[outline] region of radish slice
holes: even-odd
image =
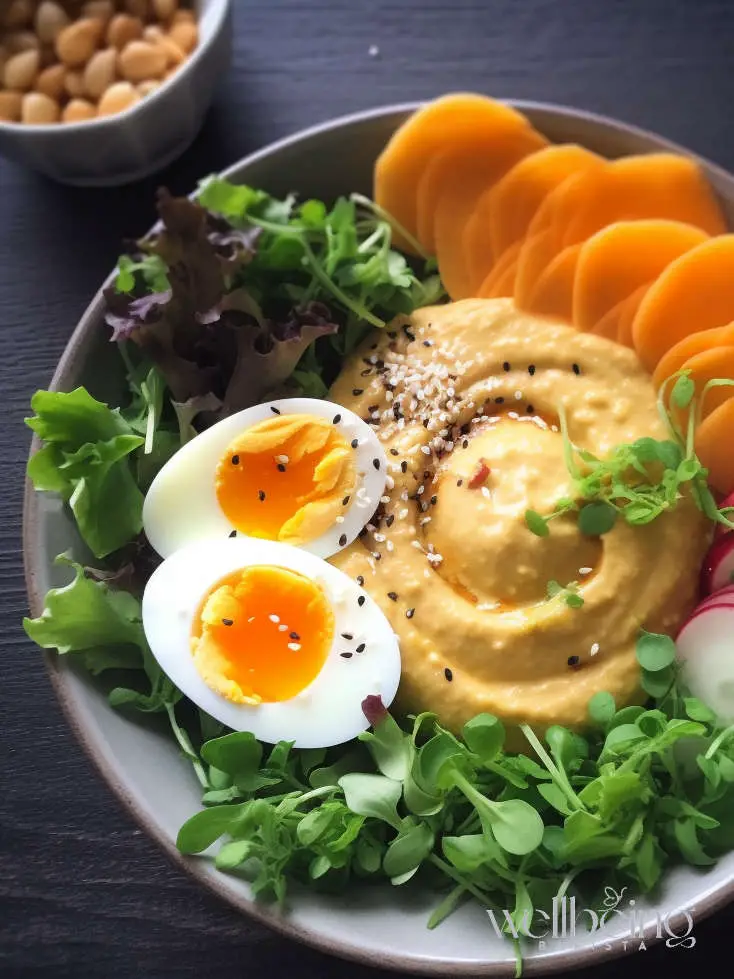
[[[722,589],[734,584],[734,533],[730,532],[715,539],[704,560],[701,572],[701,590],[703,595],[711,595]]]
[[[681,630],[676,641],[678,656],[682,662],[684,678],[692,693],[713,710],[721,721],[728,723],[734,722],[734,597],[729,602],[707,605],[696,610]]]

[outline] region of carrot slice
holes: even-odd
[[[517,270],[517,260],[511,261],[501,276],[494,277],[492,283],[483,283],[478,294],[484,298],[489,298],[512,297],[514,293],[514,289]]]
[[[680,222],[657,219],[616,222],[595,233],[585,241],[580,253],[573,295],[573,326],[582,331],[592,330],[594,326],[605,314],[642,285],[656,278],[674,259],[707,239],[707,234],[699,228]]]
[[[544,138],[526,125],[522,130],[508,134],[495,134],[491,142],[484,139],[468,140],[448,150],[430,163],[418,185],[418,240],[426,252],[436,255],[442,280],[452,299],[466,298],[472,293],[472,285],[464,259],[463,238],[465,228],[480,195],[506,173],[517,161],[545,144]]]
[[[509,269],[517,267],[517,260],[520,250],[520,244],[516,243],[505,251],[499,258],[482,281],[480,288],[477,291],[477,295],[481,297],[487,297],[491,295],[495,284],[500,281],[504,281]],[[514,272],[513,274],[513,286],[514,284]],[[512,291],[508,294],[512,295]]]
[[[642,363],[652,373],[664,354],[681,340],[693,333],[728,324],[734,320],[734,233],[713,238],[685,253],[666,268],[646,293],[635,316],[632,328],[634,346]]]
[[[511,107],[477,94],[459,92],[447,95],[430,102],[414,113],[397,129],[376,161],[374,175],[374,200],[415,238],[417,231],[417,186],[428,164],[449,145],[480,133],[490,138],[506,131],[514,131],[520,126],[528,124],[524,117]],[[409,250],[408,242],[396,231],[394,240],[397,247]]]
[[[689,376],[695,384],[697,397],[701,397],[708,382],[717,379],[732,379],[732,385],[713,387],[707,391],[701,405],[701,419],[705,418],[723,404],[734,396],[734,346],[727,347],[716,347],[694,355],[683,363],[682,369],[690,372]],[[688,408],[680,413],[684,431],[688,416]],[[732,440],[730,432],[729,446],[731,447]]]
[[[523,158],[491,188],[481,195],[467,224],[463,240],[464,252],[472,284],[485,282],[492,258],[497,263],[503,258],[506,251],[523,240],[535,214],[547,195],[571,175],[600,160],[595,154],[575,144],[562,144],[543,148]]]
[[[617,341],[619,330],[619,323],[625,304],[624,300],[611,309],[600,318],[588,332],[604,337],[611,340]]]
[[[653,374],[653,383],[655,387],[660,387],[665,380],[682,369],[688,360],[697,355],[717,348],[734,347],[734,322],[725,326],[701,331],[690,335],[677,343],[662,357],[657,365]]]
[[[539,279],[534,290],[529,304],[525,307],[526,311],[540,315],[550,316],[568,321],[571,320],[573,288],[580,251],[582,246],[578,244],[566,248],[551,263]]]
[[[708,480],[711,485],[722,494],[727,495],[734,490],[734,453],[731,448],[734,429],[734,398],[730,398],[709,414],[701,424],[696,433],[695,447],[698,458],[709,471]]]
[[[642,300],[652,284],[652,282],[648,282],[637,289],[623,302],[619,316],[617,342],[626,346],[633,348],[632,326]]]
[[[713,235],[724,234],[728,228],[711,188],[697,164],[688,158],[668,153],[657,153],[624,157],[585,172],[583,181],[573,201],[573,208],[558,216],[562,224],[561,245],[566,246],[585,240],[602,228],[616,221],[649,218],[661,218],[691,224]]]
[[[522,246],[518,259],[514,290],[515,301],[518,308],[529,309],[535,289],[540,278],[555,257],[554,235],[549,227],[526,238]]]

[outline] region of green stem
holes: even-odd
[[[732,725],[723,730],[713,741],[707,750],[704,757],[708,760],[714,756],[722,743],[734,734],[734,725]]]
[[[426,252],[414,236],[390,214],[378,204],[363,195],[356,193],[352,193],[349,198],[355,203],[367,209],[386,222],[393,229],[398,232],[415,252],[426,261],[431,257]]]
[[[574,791],[565,772],[558,768],[555,763],[529,725],[521,724],[519,727],[547,769],[574,809],[586,810],[578,796]]]
[[[430,862],[457,883],[462,885],[468,893],[470,893],[483,905],[487,904],[488,899],[487,895],[466,879],[449,864],[444,861],[437,854],[431,854],[429,858]]]
[[[165,706],[171,728],[178,743],[184,753],[191,763],[194,771],[203,788],[208,791],[211,787],[203,766],[191,743],[189,738],[185,731],[181,728],[176,719],[174,705],[166,701]]]
[[[304,262],[323,287],[328,291],[346,308],[351,310],[360,318],[377,328],[382,329],[387,324],[365,307],[355,302],[333,282],[321,267],[315,254],[305,240],[301,242],[306,256]]]

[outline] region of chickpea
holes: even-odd
[[[9,54],[16,54],[24,51],[38,49],[40,45],[38,37],[31,31],[19,31],[5,35],[4,42]]]
[[[24,123],[37,125],[55,123],[59,121],[60,115],[60,108],[57,102],[43,93],[31,92],[23,96],[21,118]]]
[[[96,117],[97,112],[95,106],[89,101],[85,99],[75,98],[70,100],[61,113],[61,121],[66,123],[86,121]]]
[[[176,12],[178,7],[178,0],[152,0],[153,10],[155,15],[159,21],[165,22],[170,20]]]
[[[49,43],[54,42],[59,32],[69,24],[69,17],[61,6],[53,0],[43,0],[36,11],[35,20],[35,29],[39,40],[43,43]]]
[[[95,51],[103,29],[101,22],[93,18],[81,18],[60,31],[56,39],[56,52],[61,62],[71,68],[83,66]]]
[[[148,4],[148,0],[124,0],[124,7],[128,13],[143,20],[147,19],[149,13]]]
[[[81,7],[82,16],[99,19],[106,25],[114,15],[115,11],[115,6],[112,0],[89,0],[85,3]]]
[[[40,56],[38,50],[27,50],[13,56],[6,63],[3,76],[5,86],[10,89],[27,90],[31,88],[38,74],[40,62]]]
[[[139,39],[142,35],[143,31],[143,23],[139,18],[130,16],[126,14],[118,14],[112,18],[107,29],[106,40],[107,45],[115,48],[121,50],[131,41]]]
[[[35,90],[57,101],[61,101],[66,93],[65,87],[66,69],[62,64],[55,64],[44,69],[38,76],[34,85]]]
[[[98,100],[109,86],[115,81],[117,72],[116,70],[118,54],[115,48],[111,47],[94,53],[88,62],[84,70],[84,85],[87,93],[93,100]]]
[[[160,78],[164,73],[169,59],[163,48],[143,41],[131,41],[119,55],[119,67],[121,75],[131,82],[139,82],[154,78]]]
[[[180,21],[172,26],[168,36],[174,41],[182,51],[188,54],[195,48],[198,42],[198,29],[196,23],[192,21]]]
[[[140,83],[137,87],[137,91],[144,97],[150,94],[154,91],[160,88],[161,82],[157,80],[151,79]]]
[[[81,98],[86,94],[83,71],[78,70],[68,71],[67,70],[64,83],[67,94],[73,98]]]
[[[141,96],[129,81],[120,81],[110,86],[103,95],[98,104],[98,116],[105,116],[121,112],[129,108],[141,100]]]
[[[0,90],[0,121],[17,122],[21,120],[21,113],[23,96],[20,92],[7,90]]]

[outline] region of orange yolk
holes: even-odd
[[[324,592],[314,581],[286,568],[264,565],[245,567],[218,581],[203,599],[192,629],[191,645],[196,668],[209,687],[233,702],[253,704],[287,700],[295,696],[313,681],[323,667],[334,636],[334,616]]]
[[[332,526],[348,504],[356,485],[355,452],[330,421],[306,414],[294,414],[274,417],[254,425],[233,440],[217,467],[216,492],[220,507],[235,529],[249,536],[300,544],[317,538]]]

